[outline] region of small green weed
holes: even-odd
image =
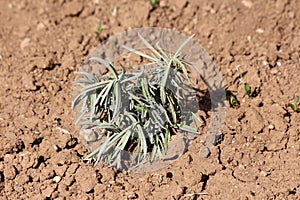
[[[97,29],[96,33],[95,31],[96,35],[96,39],[100,41],[100,35],[103,29],[101,23],[99,23]]]
[[[236,98],[234,96],[230,96],[229,103],[230,101],[230,106],[235,107],[235,106],[237,102]]]
[[[290,103],[289,105],[293,111],[298,112],[300,111],[299,106],[299,96],[296,96],[293,103]]]
[[[251,96],[252,93],[250,85],[248,83],[244,83],[244,87],[247,95],[250,96]]]
[[[154,7],[158,5],[159,4],[159,0],[149,0],[150,3],[152,7]]]

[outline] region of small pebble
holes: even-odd
[[[270,74],[277,74],[278,72],[278,70],[274,68],[272,68],[270,72],[272,73]]]
[[[61,179],[61,177],[59,176],[55,176],[53,179],[54,182],[59,183]]]
[[[21,49],[25,49],[25,48],[30,46],[31,40],[30,38],[25,38],[21,43],[20,45]]]
[[[188,32],[189,30],[188,26],[187,28],[186,26],[184,29],[184,32]]]
[[[274,125],[270,124],[268,127],[269,130],[273,130],[275,128]]]
[[[127,199],[136,199],[137,198],[137,194],[135,193],[130,193],[126,195],[127,197]]]
[[[116,6],[115,6],[112,12],[112,16],[115,17],[117,16],[118,7]]]
[[[45,29],[45,25],[44,24],[40,22],[39,24],[38,22],[37,29],[39,31]]]
[[[211,9],[210,12],[211,14],[215,14],[216,12],[216,10],[215,9]]]
[[[258,28],[257,30],[256,28],[256,33],[262,34],[263,32],[264,34],[264,30],[260,28]]]
[[[270,173],[270,172],[261,171],[260,174],[260,175],[265,177],[271,174]]]
[[[277,61],[279,62],[276,62],[277,66],[281,66],[281,62]]]
[[[264,66],[268,65],[268,62],[266,61],[264,61],[262,62]]]
[[[53,147],[56,152],[60,151],[62,149],[60,147],[55,144],[54,143]]]
[[[250,8],[254,5],[253,4],[251,1],[247,0],[243,0],[242,3],[245,7]]]

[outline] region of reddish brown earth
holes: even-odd
[[[294,0],[233,0],[212,0],[207,1],[185,0],[177,1],[161,0],[159,7],[153,10],[147,0],[113,0],[109,1],[95,0],[78,1],[58,0],[39,1],[35,0],[0,0],[0,95],[0,199],[300,199],[300,113],[293,112],[287,105],[300,93],[300,64],[300,1]],[[129,174],[115,171],[100,164],[95,167],[82,161],[89,152],[79,139],[74,125],[70,107],[72,99],[72,86],[76,73],[85,57],[98,43],[95,33],[99,22],[103,25],[103,30],[100,35],[101,40],[132,27],[146,27],[153,26],[171,28],[189,34],[195,33],[197,39],[214,59],[223,76],[228,88],[240,102],[240,107],[230,108],[228,103],[226,122],[223,129],[224,138],[208,158],[199,158],[199,151],[201,136],[192,143],[187,153],[167,168],[154,172],[143,174]],[[247,97],[238,74],[244,74],[243,81],[248,83],[259,93],[254,97]],[[112,14],[116,6],[117,13]],[[239,72],[235,69],[239,66]]]

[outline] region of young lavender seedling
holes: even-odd
[[[180,131],[198,134],[197,129],[190,126],[191,121],[195,120],[195,113],[191,112],[182,114],[182,108],[184,96],[183,92],[190,93],[194,91],[190,85],[197,82],[190,77],[190,72],[193,66],[187,62],[181,54],[181,50],[194,36],[189,37],[178,49],[174,54],[167,52],[164,43],[160,47],[158,43],[155,48],[140,35],[140,39],[152,55],[124,46],[123,47],[131,52],[140,56],[148,60],[151,67],[147,70],[143,67],[135,73],[129,73],[123,68],[118,71],[112,63],[97,57],[91,57],[88,61],[98,63],[106,67],[110,73],[99,77],[86,72],[81,72],[82,77],[77,80],[77,84],[81,86],[80,92],[73,102],[72,107],[73,109],[81,103],[81,113],[76,122],[83,127],[91,130],[98,129],[105,130],[101,136],[106,139],[91,153],[85,158],[88,160],[95,158],[95,165],[100,161],[105,161],[108,165],[120,167],[125,151],[134,153],[132,158],[136,164],[146,160],[152,161],[156,158],[162,158],[167,151],[169,142],[172,135],[176,135],[178,131]],[[192,116],[189,118],[182,115]],[[164,38],[162,34],[162,42]]]

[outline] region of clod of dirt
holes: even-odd
[[[110,181],[114,181],[115,179],[116,174],[114,170],[112,169],[104,169],[106,170],[102,172],[104,173],[101,172],[101,177],[102,175],[101,182],[102,183],[106,183]]]
[[[95,186],[97,182],[96,174],[94,168],[90,166],[90,169],[84,168],[79,168],[76,172],[75,177],[76,181],[79,185],[82,190],[82,191],[86,192],[90,192]]]
[[[245,124],[246,126],[245,131],[250,131],[254,133],[260,133],[263,129],[265,127],[264,120],[262,116],[258,111],[253,108],[254,109],[251,109],[247,110],[245,117],[243,120],[246,124]]]
[[[123,15],[121,15],[117,16],[118,19],[121,25],[127,27],[137,27],[138,25],[139,24],[144,22],[147,18],[151,9],[151,5],[149,4],[145,4],[145,2],[136,1],[137,5],[135,5],[139,8],[139,12],[129,12],[125,10],[125,12],[124,11],[125,7],[120,7],[120,13],[123,12],[125,13]]]
[[[94,195],[95,199],[104,199],[104,194],[106,190],[106,185],[102,184],[97,184],[94,189],[95,193],[94,191]]]
[[[177,199],[184,194],[184,192],[185,188],[182,186],[178,186],[174,194],[173,194],[176,199]]]
[[[53,169],[52,170],[52,166],[48,165],[46,167],[42,169],[40,177],[40,181],[42,181],[51,180],[55,175],[55,173]]]
[[[248,167],[240,166],[236,168],[233,173],[233,176],[239,180],[239,181],[246,182],[255,182],[259,175],[259,170],[253,167]]]
[[[270,121],[272,124],[276,124],[272,126],[275,126],[275,130],[282,132],[285,132],[287,130],[288,126],[287,122],[285,121],[287,120],[284,120],[283,116],[276,115],[270,116]]]
[[[63,5],[64,16],[68,16],[73,17],[79,16],[83,9],[84,8],[82,3],[78,2],[68,2]]]
[[[183,8],[187,6],[188,2],[188,0],[182,0],[178,1],[170,1],[169,3],[170,5],[175,4],[175,5],[178,10],[182,10]]]
[[[68,167],[67,172],[67,173],[71,175],[71,174],[75,174],[76,170],[79,168],[79,164],[77,163],[73,163],[75,164],[72,164]]]
[[[38,155],[36,153],[32,154],[28,152],[29,153],[26,153],[22,154],[21,160],[20,163],[23,169],[28,169],[32,167],[36,167],[38,163]]]
[[[270,151],[277,151],[285,149],[285,147],[288,142],[288,135],[283,132],[279,131],[272,131],[270,134],[270,141],[269,139],[266,143],[266,148]]]
[[[35,85],[33,76],[29,74],[23,74],[22,79],[23,86],[26,90],[35,91],[37,88],[37,86]]]
[[[208,147],[204,146],[202,146],[199,152],[199,157],[202,158],[206,158],[210,155],[210,151]]]
[[[0,155],[3,153],[3,154],[8,153],[17,153],[21,152],[24,148],[24,144],[22,140],[17,139],[14,134],[11,134],[9,139],[8,141],[10,142],[6,142],[3,147],[3,150]]]
[[[65,69],[68,69],[72,71],[75,69],[76,63],[75,59],[73,54],[67,54],[69,55],[64,55],[62,59],[62,63],[61,67]]]
[[[74,175],[71,175],[69,174],[65,176],[61,182],[63,185],[62,184],[60,188],[63,190],[59,192],[61,192],[65,190],[65,188],[69,187],[69,186],[73,185],[74,182],[75,184],[75,179]]]
[[[65,175],[66,172],[68,167],[65,165],[61,165],[63,166],[57,166],[54,168],[55,174],[61,177]]]
[[[43,187],[42,192],[43,197],[49,197],[47,198],[51,197],[52,193],[55,191],[56,185],[52,183],[51,184],[52,180],[51,179],[51,182],[48,181],[43,183]]]
[[[46,85],[47,90],[54,96],[61,90],[61,88],[58,84],[54,83],[50,83]]]
[[[21,187],[30,181],[32,179],[26,174],[24,173],[26,172],[23,172],[19,174],[19,176],[18,174],[14,180],[18,186],[19,185]]]
[[[17,173],[17,169],[14,167],[16,166],[6,165],[4,169],[4,176],[6,180],[12,180],[16,177]]]
[[[64,133],[59,133],[61,132],[57,133],[57,136],[55,141],[55,145],[56,145],[61,149],[62,149],[66,148],[67,144],[71,139],[71,138],[70,134]]]
[[[37,68],[46,70],[50,70],[54,68],[54,58],[50,57],[36,57],[38,58],[34,58],[32,66],[36,66]]]

